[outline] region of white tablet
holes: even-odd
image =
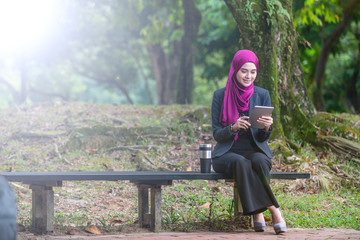
[[[272,112],[274,108],[275,107],[267,106],[255,106],[250,115],[249,121],[251,125],[250,127],[254,128],[258,128],[263,129],[264,127],[264,125],[258,123],[257,120],[259,118],[263,116],[271,116]]]

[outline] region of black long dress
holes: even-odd
[[[244,215],[251,215],[263,212],[270,206],[274,205],[276,207],[280,207],[269,185],[269,175],[272,165],[271,159],[262,152],[256,145],[253,140],[249,130],[240,130],[237,141],[235,141],[230,150],[221,156],[213,159],[213,167],[216,172],[226,173],[236,181]],[[248,113],[243,113],[243,115],[248,115]]]

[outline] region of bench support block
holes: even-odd
[[[30,187],[32,190],[32,227],[35,232],[43,233],[50,232],[54,230],[54,192],[52,187],[37,185],[31,185]]]
[[[155,187],[151,188],[151,230],[153,230],[155,232],[159,232],[161,229],[161,185],[157,186],[153,186]]]
[[[152,231],[157,232],[161,231],[161,185],[171,185],[173,181],[157,181],[151,182],[147,181],[146,183],[142,182],[133,182],[137,184],[138,192],[138,203],[139,225],[141,227],[150,227]],[[150,208],[149,208],[149,199],[150,201]],[[150,200],[149,197],[149,190],[150,192]]]
[[[146,216],[149,212],[149,198],[148,189],[147,187],[142,185],[138,185],[138,206],[139,222],[139,226],[143,228],[144,227],[150,224],[151,223],[146,220],[148,220]]]

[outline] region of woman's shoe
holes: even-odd
[[[286,232],[286,223],[284,222],[279,222],[281,223],[274,224],[273,227],[274,229],[276,234],[278,234]]]
[[[281,215],[284,221],[285,222],[281,222],[273,225],[274,230],[276,234],[278,234],[286,232],[286,223],[281,210],[279,209]]]
[[[263,232],[265,231],[265,227],[266,227],[265,221],[254,221],[254,228],[255,232]]]

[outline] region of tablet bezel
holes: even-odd
[[[265,129],[265,126],[257,122],[257,119],[263,116],[271,116],[273,111],[274,107],[270,106],[255,106],[251,112],[250,115],[249,121],[251,125],[250,127],[253,128]]]

